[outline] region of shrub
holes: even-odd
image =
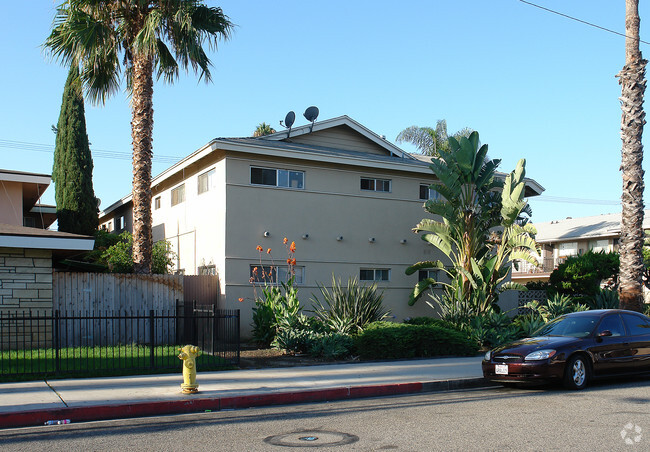
[[[512,323],[514,327],[518,329],[518,337],[522,338],[527,337],[531,337],[535,331],[545,324],[544,320],[539,315],[533,314],[524,314],[526,315],[521,315],[514,318]]]
[[[335,333],[330,334],[321,335],[312,342],[310,353],[312,356],[328,360],[342,359],[351,355],[354,348],[354,341],[351,336]]]
[[[619,255],[615,253],[594,252],[590,251],[582,255],[570,257],[550,274],[549,282],[553,290],[559,293],[571,295],[587,295],[592,296],[596,294],[602,281],[617,278],[619,267]]]
[[[492,311],[492,312],[472,318],[468,324],[464,327],[464,331],[468,334],[469,338],[481,346],[494,347],[518,338],[519,334],[519,330],[512,322],[508,315],[504,313],[499,313]]]
[[[302,329],[283,329],[278,331],[272,345],[278,349],[284,350],[289,354],[294,354],[298,353],[303,354],[309,353],[313,345],[318,339],[318,333]]]
[[[436,326],[449,329],[461,331],[453,324],[445,320],[431,317],[422,316],[403,320],[405,324],[416,325],[425,325]]]
[[[348,279],[346,288],[333,277],[331,291],[318,283],[322,298],[322,302],[313,294],[313,311],[316,315],[330,331],[343,334],[351,334],[362,330],[367,324],[385,319],[391,311],[385,309],[382,304],[383,292],[378,293],[376,283],[369,286],[359,284],[356,278]]]
[[[370,325],[355,338],[355,344],[357,352],[363,359],[386,359],[443,356],[470,356],[477,353],[477,346],[468,339],[463,333],[438,326],[399,324],[388,322],[377,322]]]

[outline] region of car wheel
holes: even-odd
[[[580,355],[577,355],[572,357],[568,360],[565,369],[564,382],[565,388],[577,390],[584,389],[586,386],[590,376],[589,364],[584,356]]]

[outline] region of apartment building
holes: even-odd
[[[412,308],[407,305],[408,295],[420,275],[405,276],[405,268],[417,261],[439,258],[434,249],[411,230],[427,214],[421,206],[433,193],[428,186],[436,181],[425,157],[409,154],[346,115],[257,138],[216,138],[152,180],[153,240],[168,240],[177,254],[175,271],[187,274],[215,274],[219,276],[222,308],[242,308],[242,329],[246,330],[251,320],[253,268],[275,266],[279,280],[286,278],[286,255],[282,238],[296,242],[296,282],[302,304],[310,309],[310,295],[319,293],[318,284],[329,286],[333,276],[341,279],[356,278],[365,283],[376,283],[384,293],[384,301],[398,320],[419,315],[431,315],[431,309],[422,301]],[[113,204],[100,214],[100,226],[113,231],[132,230],[132,204],[130,194]],[[533,180],[527,180],[526,196],[538,195],[544,189]],[[255,249],[259,245],[265,250],[261,254]]]

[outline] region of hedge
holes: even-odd
[[[358,353],[362,359],[392,359],[443,356],[471,356],[476,354],[478,350],[477,345],[467,338],[463,333],[438,326],[425,325],[400,324],[388,322],[376,322],[371,324],[355,338],[355,345]]]

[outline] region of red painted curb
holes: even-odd
[[[114,404],[95,406],[71,407],[8,413],[0,413],[0,428],[9,428],[44,425],[45,421],[68,419],[72,422],[78,422],[151,416],[167,414],[177,414],[199,412],[207,410],[216,411],[227,409],[241,409],[254,407],[316,402],[428,392],[435,390],[449,390],[437,384],[435,389],[428,383],[415,382],[365,386],[352,386],[315,390],[248,395],[214,398],[199,398],[200,394],[184,400],[141,402],[130,404]],[[476,387],[483,379],[469,379],[454,389]]]

